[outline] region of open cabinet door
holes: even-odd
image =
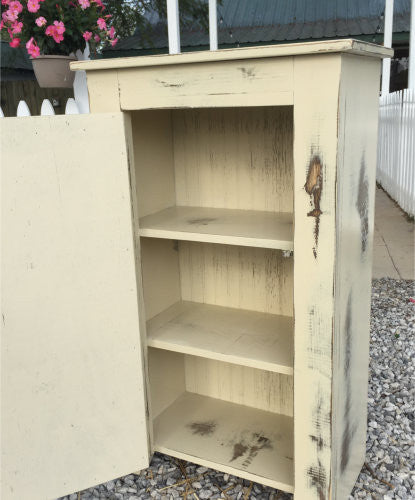
[[[14,118],[1,119],[2,230],[1,429],[2,500],[52,499],[87,488],[148,466],[149,456],[143,351],[140,335],[138,297],[142,279],[136,260],[132,196],[129,163],[130,124],[128,115],[107,114]]]

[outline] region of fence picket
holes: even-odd
[[[39,113],[43,116],[51,115],[55,115],[55,112],[53,107],[51,103],[48,99],[44,99],[42,103],[41,109],[41,113]]]
[[[378,147],[377,180],[381,185],[400,206],[404,210],[411,215],[415,215],[415,92],[412,88],[380,96]]]
[[[0,105],[0,118],[3,118],[4,116],[3,110],[2,109]]]
[[[66,115],[77,114],[79,114],[79,110],[76,102],[73,98],[69,98],[66,105],[65,112]]]
[[[20,100],[17,108],[17,112],[16,116],[19,117],[24,117],[31,116],[31,114],[29,108],[27,104],[24,100]]]

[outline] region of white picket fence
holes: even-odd
[[[415,89],[406,89],[404,90],[384,95],[380,97],[378,147],[377,174],[377,181],[385,190],[399,205],[408,214],[415,216]]]
[[[78,104],[73,98],[69,98],[66,103],[65,112],[66,115],[77,114],[81,114]],[[31,116],[31,112],[25,100],[20,100],[18,105],[16,115],[18,117],[24,117]],[[44,99],[42,103],[40,115],[44,116],[51,115],[55,115],[55,111],[52,104],[48,99]],[[0,106],[0,118],[4,118],[4,114]]]

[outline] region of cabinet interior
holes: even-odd
[[[254,108],[232,108],[138,111],[132,113],[143,291],[149,366],[149,390],[155,450],[202,464],[287,491],[293,490],[293,258],[289,251],[293,249],[293,121],[292,106]]]

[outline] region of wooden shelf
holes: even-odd
[[[289,492],[293,492],[293,419],[290,417],[187,392],[186,392],[154,420],[154,428],[155,450],[173,456],[216,469],[219,463],[222,471],[250,480]]]
[[[288,250],[293,250],[293,219],[292,214],[284,212],[280,213],[246,210],[239,210],[197,207],[175,206],[141,218],[139,225],[139,235],[146,237],[182,240],[214,243]]]
[[[293,375],[293,321],[292,317],[249,311],[245,310],[185,301],[180,301],[147,322],[148,345],[151,347],[189,354],[289,375]]]

